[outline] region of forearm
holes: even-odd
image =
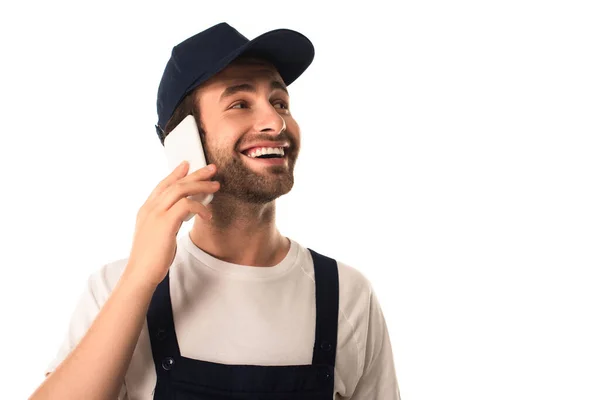
[[[146,313],[155,288],[130,277],[125,274],[120,279],[112,293],[79,343],[56,369],[31,396],[29,400],[54,399],[67,399],[113,400],[117,397],[145,320]]]

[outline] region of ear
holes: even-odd
[[[155,128],[156,132],[160,140],[162,145],[164,146],[164,142],[165,136],[164,132],[161,127],[157,124],[156,123]]]

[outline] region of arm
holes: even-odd
[[[81,312],[75,312],[72,325],[86,329],[78,329],[72,342],[79,342],[65,359],[31,396],[29,400],[56,399],[66,400],[73,399],[106,400],[117,398],[139,337],[152,296],[157,286],[165,277],[176,255],[176,236],[185,218],[191,212],[209,220],[212,214],[202,203],[187,198],[201,193],[215,193],[219,188],[219,183],[209,181],[216,171],[214,164],[188,174],[189,163],[182,163],[155,188],[138,212],[132,248],[126,267],[110,296],[100,310],[94,320],[90,323],[85,306],[86,296],[82,301],[83,321],[79,319]]]
[[[117,284],[114,290],[79,343],[56,369],[31,396],[29,400],[54,399],[117,399],[138,338],[145,320],[145,317],[154,289],[151,285],[143,285],[124,274]]]

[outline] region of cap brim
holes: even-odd
[[[315,52],[311,41],[303,35],[298,32],[286,29],[279,29],[265,33],[250,41],[246,46],[246,49],[239,55],[250,55],[265,59],[273,64],[277,69],[286,85],[289,85],[297,79],[308,67],[313,61]]]

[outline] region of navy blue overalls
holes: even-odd
[[[154,395],[154,400],[314,400],[332,400],[334,388],[334,369],[336,356],[339,297],[339,284],[337,262],[310,249],[313,258],[316,296],[316,332],[313,353],[312,364],[302,365],[269,366],[249,365],[228,365],[187,358],[181,355],[175,332],[170,294],[169,275],[159,284],[152,298],[147,315],[148,326],[157,379]]]

